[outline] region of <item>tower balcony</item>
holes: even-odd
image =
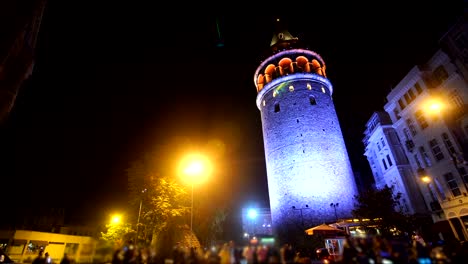
[[[257,69],[254,79],[255,84],[257,88],[257,92],[260,92],[266,84],[277,78],[298,73],[311,73],[319,75],[326,78],[326,67],[322,58],[316,53],[312,51],[300,49],[289,50],[283,51],[272,56],[263,62]]]

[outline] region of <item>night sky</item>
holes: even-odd
[[[2,179],[7,179],[8,187],[3,186],[5,203],[16,205],[47,204],[70,207],[73,212],[92,212],[97,208],[105,211],[124,207],[126,199],[126,170],[134,160],[177,137],[188,139],[195,144],[204,145],[215,138],[224,142],[226,149],[223,164],[229,163],[232,169],[217,176],[234,179],[233,198],[241,203],[257,202],[266,206],[268,199],[260,116],[255,104],[256,94],[253,75],[272,39],[275,18],[281,18],[293,36],[297,36],[326,61],[328,77],[334,87],[333,97],[353,168],[365,175],[370,175],[362,141],[365,124],[375,110],[383,109],[386,95],[414,65],[426,62],[436,50],[438,40],[463,11],[463,1],[435,1],[418,8],[392,2],[367,5],[342,6],[341,1],[328,5],[312,5],[309,0],[303,5],[276,10],[235,5],[177,7],[178,3],[168,3],[162,6],[146,3],[151,1],[98,1],[50,1],[43,18],[37,49],[37,59],[33,75],[21,89],[12,113],[1,129]]]

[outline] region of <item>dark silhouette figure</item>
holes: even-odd
[[[60,262],[60,264],[71,264],[71,262],[69,258],[68,257],[67,253],[66,252]]]
[[[44,251],[40,250],[37,257],[33,260],[32,264],[46,264],[46,260],[44,256],[43,257],[43,252]]]

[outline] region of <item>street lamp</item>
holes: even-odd
[[[249,233],[250,234],[255,235],[256,231],[255,225],[255,221],[258,215],[258,213],[256,209],[249,209],[247,213],[247,215],[250,220],[250,225],[251,229]]]
[[[335,221],[338,222],[337,212],[336,207],[340,206],[339,205],[339,203],[331,203],[330,206],[334,208],[335,217]]]
[[[310,209],[308,205],[306,203],[305,207],[301,208],[297,208],[294,206],[292,206],[292,209],[295,210],[299,210],[300,212],[301,218],[301,222],[302,228],[306,227],[304,225],[303,210],[308,209]]]
[[[194,188],[194,184],[201,183],[206,180],[211,173],[212,172],[212,168],[210,160],[205,156],[199,153],[194,153],[196,154],[191,154],[184,157],[181,162],[179,167],[181,174],[182,172],[183,179],[191,185],[191,205],[190,210],[191,214],[190,219],[190,230],[193,234],[193,222]]]

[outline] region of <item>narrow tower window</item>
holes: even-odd
[[[307,84],[307,89],[310,90],[312,89],[312,87],[308,82]]]
[[[316,100],[314,96],[310,96],[309,99],[311,105],[316,105],[316,103],[317,105]]]
[[[280,111],[280,107],[279,103],[276,103],[274,108],[274,112],[276,113]]]
[[[324,87],[323,86],[321,87],[322,93],[326,93],[326,91]]]

